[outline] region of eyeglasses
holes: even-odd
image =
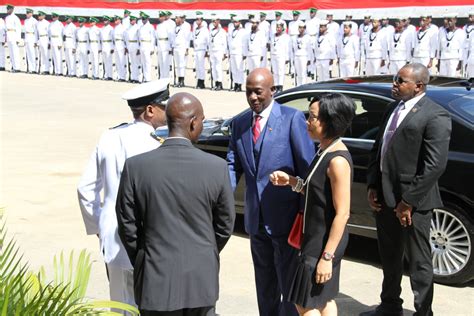
[[[396,83],[400,84],[401,86],[401,84],[410,82],[412,83],[416,83],[415,81],[407,80],[406,80],[401,77],[397,75],[396,74],[393,78],[393,82]]]
[[[317,120],[319,119],[319,116],[312,115],[310,112],[307,119],[308,121]]]

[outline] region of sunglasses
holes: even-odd
[[[401,84],[410,82],[413,83],[417,83],[417,82],[409,80],[406,80],[401,77],[397,75],[396,74],[393,78],[393,82],[396,83],[400,84],[401,86]]]

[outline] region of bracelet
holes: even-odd
[[[302,180],[299,176],[296,176],[296,178],[297,182],[295,186],[292,186],[292,191],[296,192],[298,193],[302,191],[304,184],[303,178]]]

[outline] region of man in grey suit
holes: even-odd
[[[219,254],[230,237],[233,229],[235,217],[234,200],[226,162],[216,156],[205,153],[193,146],[202,131],[204,116],[202,106],[198,99],[187,93],[178,93],[169,100],[166,111],[169,136],[159,149],[126,160],[120,183],[116,206],[119,229],[119,234],[134,268],[135,298],[142,315],[185,316],[215,316],[214,306],[218,298],[219,286],[218,278],[219,266]]]
[[[379,248],[384,276],[381,295],[381,303],[376,310],[363,315],[403,315],[400,283],[403,271],[403,259],[405,254],[409,264],[409,274],[414,295],[415,315],[432,315],[433,283],[433,271],[429,238],[432,213],[432,209],[443,206],[437,182],[444,171],[447,163],[451,127],[451,120],[448,112],[425,95],[426,87],[429,81],[429,73],[427,68],[421,64],[415,63],[402,67],[393,80],[392,96],[398,100],[390,105],[381,126],[373,148],[368,171],[368,200],[371,207],[375,210]]]

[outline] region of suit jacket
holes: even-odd
[[[203,152],[192,145],[190,141],[180,138],[172,138],[167,140],[156,150],[127,159],[123,170],[117,198],[116,209],[119,227],[119,235],[126,249],[134,269],[135,299],[140,309],[159,311],[166,311],[214,305],[218,298],[219,253],[229,239],[232,232],[235,218],[234,201],[226,163],[223,159]]]
[[[291,175],[305,177],[309,165],[315,153],[315,147],[313,142],[307,134],[305,119],[303,113],[292,108],[283,106],[275,102],[258,145],[261,145],[257,159],[254,154],[254,146],[252,136],[253,112],[248,110],[235,119],[232,124],[232,131],[227,158],[232,186],[235,188],[243,172],[245,176],[246,186],[244,217],[246,233],[253,234],[258,232],[261,217],[268,232],[275,236],[288,235],[298,210],[303,209],[304,201],[300,195],[292,191],[289,186],[282,187],[272,185],[268,177],[274,170],[282,170]]]
[[[367,177],[369,188],[376,188],[379,194],[379,200],[383,201],[387,207],[394,208],[402,199],[416,209],[427,210],[443,206],[437,182],[444,171],[447,163],[451,130],[451,120],[448,112],[425,95],[414,106],[397,128],[386,151],[381,173],[380,168],[381,149],[384,131],[391,114],[397,106],[399,102],[392,103],[386,112],[371,153]]]

